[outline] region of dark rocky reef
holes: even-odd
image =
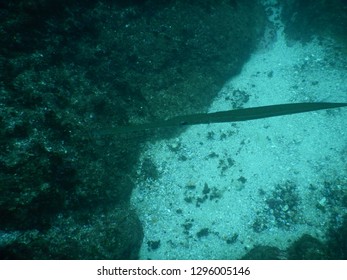
[[[282,259],[293,260],[347,260],[347,243],[346,239],[347,229],[347,215],[344,215],[342,219],[341,225],[337,226],[332,222],[330,227],[327,232],[326,240],[322,241],[308,234],[302,235],[284,250],[272,246],[260,245],[255,246],[241,258],[247,260],[278,260]]]
[[[282,14],[282,19],[285,24],[285,32],[288,39],[294,40],[298,40],[304,43],[310,41],[314,36],[319,37],[324,37],[329,36],[334,39],[347,46],[347,2],[344,0],[332,0],[328,1],[324,0],[317,1],[313,0],[302,1],[298,0],[282,0],[283,7]]]
[[[141,144],[149,138],[149,133],[139,133],[132,135],[99,137],[98,130],[118,125],[160,119],[179,114],[200,111],[209,104],[225,81],[239,70],[255,46],[265,21],[263,10],[257,2],[251,1],[148,1],[82,1],[28,0],[22,1],[3,1],[0,5],[0,69],[1,73],[0,90],[0,250],[2,259],[136,259],[142,240],[142,228],[135,214],[128,209],[134,178],[131,172],[137,160]]]

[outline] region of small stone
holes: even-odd
[[[318,204],[324,207],[326,203],[326,199],[324,196],[322,199],[318,201]]]
[[[324,212],[325,212],[326,208],[324,207],[326,207],[327,199],[324,197],[318,201],[317,202],[316,207],[320,210]]]

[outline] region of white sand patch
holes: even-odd
[[[148,144],[139,163],[138,171],[140,179],[133,193],[131,201],[143,224],[145,236],[140,255],[141,259],[239,259],[255,245],[270,245],[284,249],[300,236],[306,233],[323,240],[333,214],[336,224],[346,211],[341,205],[335,204],[333,193],[346,190],[347,174],[346,156],[347,152],[347,109],[334,109],[239,123],[230,123],[192,126],[176,139],[159,141],[153,144]],[[279,25],[277,40],[270,49],[257,51],[245,65],[242,72],[227,83],[211,106],[209,112],[232,109],[235,89],[249,94],[249,100],[243,107],[249,107],[284,103],[314,101],[347,102],[347,63],[336,57],[329,42],[321,43],[317,41],[304,45],[296,44],[288,48]],[[151,178],[144,170],[157,167],[159,178]]]

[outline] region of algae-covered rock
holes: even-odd
[[[32,230],[26,231],[10,242],[1,246],[0,255],[0,259],[136,259],[143,236],[142,228],[136,215],[132,212],[126,209],[116,209],[105,214],[95,215],[86,219],[78,219],[81,217],[60,217],[48,231],[40,232],[36,230]]]
[[[347,46],[347,37],[346,33],[347,25],[347,2],[342,0],[320,1],[312,0],[303,1],[299,0],[283,0],[282,18],[285,24],[285,32],[288,38],[294,40],[299,40],[306,43],[315,37],[329,37],[333,38]]]
[[[56,1],[52,0],[28,1],[7,1],[1,4],[0,31],[0,68],[2,75],[0,86],[0,228],[3,237],[20,232],[19,236],[0,243],[3,258],[135,258],[140,245],[141,233],[134,236],[125,251],[113,254],[108,250],[127,236],[133,226],[136,233],[142,232],[138,223],[129,222],[125,227],[97,223],[96,218],[100,212],[109,217],[116,214],[114,209],[121,205],[124,213],[130,213],[127,207],[135,179],[132,170],[137,161],[141,146],[150,136],[144,132],[131,137],[122,134],[116,137],[99,135],[98,130],[114,126],[163,118],[180,113],[201,110],[208,105],[225,81],[239,70],[254,48],[263,26],[264,14],[259,3],[252,1],[137,1]],[[69,256],[56,249],[60,247],[70,251]],[[114,235],[115,241],[102,243]],[[80,216],[90,217],[82,222],[78,220]],[[103,232],[104,237],[95,235],[98,230]],[[83,243],[87,238],[96,240]],[[79,236],[75,241],[71,236]]]

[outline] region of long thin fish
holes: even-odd
[[[248,121],[252,120],[272,117],[293,114],[302,113],[312,111],[342,107],[346,107],[347,103],[334,103],[319,102],[315,103],[302,103],[284,104],[265,106],[224,111],[212,113],[204,113],[180,116],[175,117],[167,120],[144,124],[137,124],[112,128],[97,132],[100,135],[124,133],[129,132],[174,126],[180,126],[215,123]]]

